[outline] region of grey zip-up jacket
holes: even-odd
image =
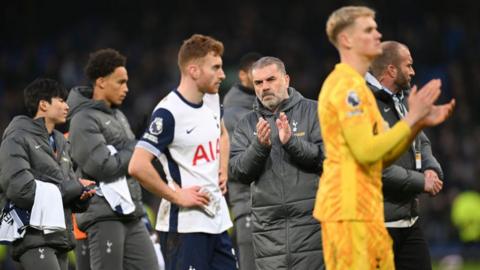
[[[30,249],[40,247],[50,247],[62,251],[68,251],[74,248],[74,243],[72,221],[72,211],[84,211],[88,205],[88,201],[80,201],[79,198],[83,191],[83,187],[73,171],[69,145],[61,133],[54,129],[53,134],[56,145],[56,154],[49,143],[49,135],[45,125],[44,118],[33,119],[26,116],[17,116],[11,122],[4,132],[2,143],[0,147],[0,196],[2,210],[7,200],[12,201],[17,207],[31,211],[34,202],[36,187],[35,179],[57,185],[61,193],[64,209],[66,226],[66,230],[49,234],[44,234],[39,230],[28,228],[24,237],[13,242],[13,257],[16,261],[25,252]]]
[[[256,97],[253,89],[247,89],[241,85],[234,85],[225,96],[223,104],[224,106],[224,114],[223,118],[225,126],[230,136],[230,142],[234,132],[235,128],[241,119],[249,112],[253,112],[253,107]],[[228,196],[231,209],[235,220],[251,212],[250,197],[250,186],[244,184],[229,177],[228,186]]]
[[[317,102],[306,99],[293,88],[289,88],[289,98],[279,105],[278,113],[273,113],[264,107],[257,98],[255,102],[254,112],[248,113],[238,124],[233,135],[229,171],[232,178],[247,184],[253,183],[251,187],[252,201],[253,240],[256,269],[323,269],[320,225],[312,216],[315,198],[322,169],[323,155],[323,146],[317,113]],[[285,112],[292,130],[292,137],[283,147],[279,140],[275,122],[279,112]],[[256,133],[256,125],[260,117],[264,117],[270,123],[272,147],[263,146],[258,141]]]
[[[127,176],[127,180],[131,197],[137,209],[131,214],[127,215],[118,214],[112,210],[105,198],[96,195],[92,197],[89,209],[83,213],[76,215],[78,225],[81,230],[85,230],[93,223],[104,220],[117,220],[141,218],[144,212],[141,200],[141,188],[138,182],[128,175],[128,165],[134,149],[136,141],[126,118],[119,109],[109,108],[104,101],[96,101],[92,99],[93,89],[89,87],[76,87],[71,90],[67,99],[70,110],[69,114],[70,124],[69,137],[72,147],[72,157],[78,166],[79,173],[84,178],[93,180],[97,182],[112,182],[123,176]],[[111,156],[107,145],[112,145],[119,152],[115,155]]]
[[[412,146],[390,166],[384,169],[382,173],[383,190],[384,198],[384,213],[386,222],[408,219],[419,215],[419,202],[418,195],[424,192],[425,181],[423,172],[428,169],[435,170],[441,180],[443,177],[443,172],[441,166],[432,154],[431,145],[427,136],[421,131],[415,140],[416,144],[416,150],[421,152],[422,160],[422,168],[417,171],[415,161],[415,153]],[[390,94],[380,89],[373,85],[367,84],[373,92],[376,98],[378,107],[384,120],[391,126],[398,122],[401,118],[395,107],[394,102]],[[407,106],[405,101],[405,97],[403,104]]]

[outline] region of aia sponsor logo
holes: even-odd
[[[192,162],[192,165],[195,166],[199,163],[208,163],[214,161],[219,158],[220,152],[220,145],[219,138],[217,138],[215,142],[211,141],[210,141],[206,144],[201,144],[197,146]]]

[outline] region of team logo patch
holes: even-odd
[[[298,122],[294,120],[292,122],[293,129],[292,127],[292,132],[295,132],[293,133],[297,132],[297,128]]]
[[[348,105],[349,105],[354,108],[358,107],[360,104],[360,99],[356,91],[352,90],[351,89],[348,93],[346,101]]]
[[[159,135],[163,130],[163,118],[157,117],[151,122],[149,129],[149,133],[153,134],[154,135]]]

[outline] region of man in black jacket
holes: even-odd
[[[13,213],[7,211],[5,206],[13,206],[32,215],[34,208],[43,213],[51,211],[57,207],[63,209],[64,217],[56,216],[52,218],[64,220],[65,229],[56,229],[52,231],[48,231],[42,227],[26,227],[24,236],[13,241],[13,259],[18,260],[25,270],[44,269],[67,270],[67,252],[73,249],[74,243],[72,221],[71,217],[72,211],[84,211],[88,205],[88,200],[95,192],[83,188],[95,182],[76,177],[73,171],[69,145],[60,132],[54,129],[55,125],[65,123],[69,107],[64,100],[67,94],[65,88],[55,81],[50,79],[37,79],[25,88],[24,93],[25,103],[29,116],[18,116],[13,119],[3,134],[3,139],[0,149],[0,190],[3,210],[2,215],[2,222],[9,224]],[[46,189],[40,189],[45,183],[52,184],[58,188],[61,199],[60,205],[55,205],[52,199],[55,194],[50,193],[40,194]],[[40,198],[46,196],[47,205],[40,204]]]
[[[91,205],[85,213],[77,214],[76,218],[79,229],[87,232],[90,264],[92,270],[141,269],[159,269],[154,249],[145,225],[141,219],[144,213],[141,197],[141,188],[137,181],[128,175],[128,165],[131,158],[136,141],[126,118],[118,108],[126,97],[128,90],[127,84],[128,78],[126,67],[126,58],[117,51],[112,49],[103,49],[92,53],[86,66],[85,72],[93,87],[77,87],[71,90],[67,101],[71,109],[69,115],[70,119],[70,131],[69,136],[72,146],[72,157],[78,165],[78,169],[80,174],[96,181],[100,188],[95,196],[91,200]]]
[[[406,152],[392,165],[384,169],[382,178],[384,198],[384,206],[386,226],[394,242],[394,254],[396,269],[432,269],[428,247],[418,220],[418,195],[425,193],[435,196],[442,188],[443,173],[439,164],[432,154],[430,142],[422,131],[413,142],[411,148]],[[383,53],[371,63],[371,73],[367,73],[367,83],[374,93],[380,111],[385,121],[392,126],[407,114],[406,102],[406,91],[410,89],[411,78],[415,75],[413,67],[413,60],[407,47],[400,43],[393,41],[382,42]]]
[[[312,215],[323,159],[322,142],[317,114],[317,102],[305,98],[293,88],[289,86],[289,77],[281,60],[274,57],[263,57],[253,64],[251,72],[257,98],[253,110],[240,120],[232,138],[229,176],[236,181],[251,185],[253,243],[256,269],[323,269],[323,262],[320,226]]]
[[[228,181],[228,198],[232,213],[234,217],[235,239],[235,246],[238,252],[238,257],[240,270],[246,270],[255,269],[254,264],[253,248],[252,244],[251,217],[250,186],[241,183],[241,182],[233,180]],[[253,110],[253,105],[256,98],[252,80],[251,79],[250,69],[253,63],[259,59],[262,55],[252,52],[246,54],[241,58],[238,73],[239,83],[233,86],[224,97],[224,122],[229,134],[233,134],[236,126],[242,117]]]

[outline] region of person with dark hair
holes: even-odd
[[[320,227],[318,222],[313,218],[312,214],[319,177],[322,171],[323,146],[317,115],[317,102],[303,97],[299,92],[289,85],[290,79],[281,60],[274,57],[262,57],[251,66],[251,75],[256,95],[253,110],[246,114],[236,125],[232,138],[229,176],[233,180],[251,186],[252,235],[255,261],[255,269],[323,269],[323,262]]]
[[[420,132],[406,152],[390,166],[385,168],[382,173],[384,202],[385,224],[389,233],[393,240],[393,248],[395,265],[395,269],[432,269],[429,248],[419,221],[418,196],[423,193],[435,196],[443,188],[443,173],[440,165],[433,155],[429,139],[424,133]],[[408,92],[411,88],[411,80],[415,73],[413,67],[413,59],[407,46],[395,41],[386,41],[381,44],[383,52],[372,63],[370,67],[371,73],[367,73],[366,78],[367,84],[374,94],[380,111],[384,120],[391,126],[403,119],[408,111],[406,100]]]
[[[94,84],[97,79],[101,77],[105,77],[115,72],[118,67],[126,67],[126,57],[121,54],[117,51],[113,49],[107,48],[109,49],[101,49],[91,54],[88,61],[84,71],[90,83]]]
[[[226,202],[219,181],[219,172],[221,153],[221,114],[219,97],[206,100],[207,94],[210,98],[217,94],[220,84],[226,78],[222,67],[223,43],[206,35],[195,34],[183,42],[178,54],[178,63],[181,74],[180,85],[158,103],[152,114],[150,124],[136,147],[129,166],[129,172],[148,190],[162,199],[157,215],[156,230],[160,232],[160,242],[167,270],[184,270],[188,269],[205,270],[229,270],[236,269],[236,261],[231,242],[226,230],[232,226]],[[159,160],[163,167],[163,171],[157,171],[152,164],[152,160]]]
[[[141,188],[137,181],[128,175],[128,166],[136,141],[126,118],[118,108],[124,100],[128,91],[127,83],[128,77],[126,66],[126,58],[117,51],[112,49],[102,49],[91,54],[84,70],[93,87],[76,87],[72,89],[68,97],[67,102],[71,109],[69,114],[70,122],[70,131],[69,136],[72,146],[72,157],[78,165],[78,173],[95,181],[98,185],[97,194],[91,200],[91,205],[87,211],[76,215],[76,219],[79,229],[87,233],[89,259],[91,269],[158,269],[158,264],[154,248],[146,228],[141,220],[145,213],[142,203]],[[82,255],[80,250],[78,253],[80,260]]]
[[[83,211],[87,208],[89,199],[96,191],[84,188],[95,183],[85,179],[78,179],[73,171],[69,144],[64,138],[62,133],[54,129],[56,125],[65,123],[69,108],[65,101],[67,93],[64,87],[54,80],[48,79],[36,79],[25,88],[24,93],[25,106],[29,116],[16,116],[5,130],[0,148],[0,196],[2,209],[1,240],[11,239],[12,243],[12,255],[14,260],[19,261],[25,270],[43,269],[64,270],[68,268],[67,253],[74,248],[74,241],[71,215],[73,211]],[[12,236],[4,233],[3,227],[18,223],[14,217],[23,217],[23,228],[19,223],[18,235]]]
[[[254,258],[252,242],[251,227],[251,214],[250,187],[238,181],[228,180],[228,187],[229,190],[228,197],[231,209],[234,219],[235,238],[234,245],[237,251],[237,255],[240,269],[245,270],[254,269]],[[239,65],[238,77],[239,83],[234,85],[226,94],[223,101],[224,109],[224,122],[229,134],[233,135],[234,130],[240,119],[253,109],[254,102],[256,97],[255,92],[251,78],[250,68],[254,62],[261,58],[261,54],[254,52],[250,52],[241,57]]]
[[[451,113],[455,104],[454,100],[444,105],[434,105],[441,92],[441,80],[433,79],[418,91],[414,86],[408,100],[410,111],[404,118],[388,129],[379,111],[373,94],[367,86],[364,77],[372,61],[382,53],[381,35],[377,29],[374,10],[364,6],[345,6],[333,11],[326,22],[326,32],[330,41],[338,50],[340,61],[326,78],[320,91],[318,106],[318,113],[325,145],[326,157],[315,202],[314,217],[321,222],[324,257],[327,269],[394,269],[392,241],[385,227],[384,220],[382,184],[381,178],[382,168],[390,165],[406,150],[411,146],[412,141],[423,127],[438,125],[445,121]]]

